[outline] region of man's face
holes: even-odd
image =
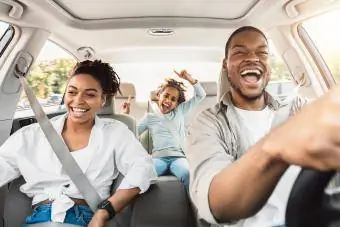
[[[268,44],[265,38],[259,33],[255,31],[244,31],[237,34],[233,37],[229,46],[228,55],[224,63],[224,70],[227,70],[228,78],[232,88],[243,98],[249,100],[254,100],[262,96],[265,88],[270,78],[270,73],[268,49]]]

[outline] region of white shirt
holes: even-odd
[[[285,224],[285,212],[288,199],[289,193],[300,169],[299,167],[290,167],[283,176],[265,205],[258,213],[251,217],[243,220],[238,221],[236,224],[228,225],[223,226],[236,227],[268,227],[277,226]],[[267,107],[260,111],[252,111],[240,109],[235,107],[235,109],[246,129],[248,130],[247,134],[250,144],[254,144],[267,134],[270,131],[275,112]]]
[[[52,221],[63,222],[67,210],[75,204],[69,197],[76,198],[83,198],[71,180],[61,168],[61,164],[52,149],[38,124],[33,124],[19,130],[9,138],[0,148],[0,186],[5,184],[22,175],[27,182],[19,188],[24,193],[29,197],[33,198],[32,205],[36,204],[47,199],[53,200],[51,217]],[[118,189],[124,189],[134,187],[139,187],[142,193],[146,191],[150,185],[157,177],[151,158],[133,134],[124,124],[118,121],[110,119],[101,119],[96,116],[94,126],[93,126],[87,147],[83,149],[71,153],[102,199],[110,197],[110,187],[112,183],[118,176],[119,172],[125,176]],[[51,121],[57,132],[61,134],[67,114],[54,118]]]
[[[242,122],[248,130],[248,135],[250,142],[250,144],[254,144],[258,141],[265,135],[269,132],[274,116],[274,111],[270,110],[267,105],[263,110],[257,111],[253,111],[245,110],[235,107],[235,109]]]

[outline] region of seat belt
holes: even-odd
[[[83,172],[71,154],[68,148],[60,136],[54,128],[50,122],[30,87],[29,86],[25,77],[27,75],[30,66],[33,59],[28,53],[23,52],[16,63],[13,70],[15,76],[19,79],[28,99],[32,109],[41,128],[53,150],[61,163],[63,168],[84,198],[91,209],[94,213],[97,209],[97,205],[103,200],[96,191],[95,189]]]

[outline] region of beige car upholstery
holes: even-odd
[[[120,87],[121,93],[121,94],[118,93],[115,98],[115,113],[120,113],[121,111],[122,104],[128,100],[129,96],[131,96],[131,102],[130,115],[134,117],[135,119],[139,120],[144,116],[147,111],[147,104],[145,103],[137,102],[136,99],[136,92],[135,87],[133,84],[129,83],[121,83]]]

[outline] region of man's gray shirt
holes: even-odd
[[[187,151],[186,155],[189,161],[190,173],[190,195],[199,212],[199,214],[202,218],[211,223],[217,223],[210,210],[208,200],[208,193],[210,184],[214,176],[219,173],[222,169],[242,156],[252,144],[249,144],[246,134],[241,121],[239,120],[232,103],[230,93],[226,93],[222,98],[220,102],[213,107],[206,110],[199,114],[196,120],[189,129],[189,134],[187,140]],[[299,97],[295,97],[289,104],[283,104],[274,99],[266,92],[265,97],[268,107],[275,112],[274,119],[274,124],[279,125],[290,116],[295,114],[307,101]]]

